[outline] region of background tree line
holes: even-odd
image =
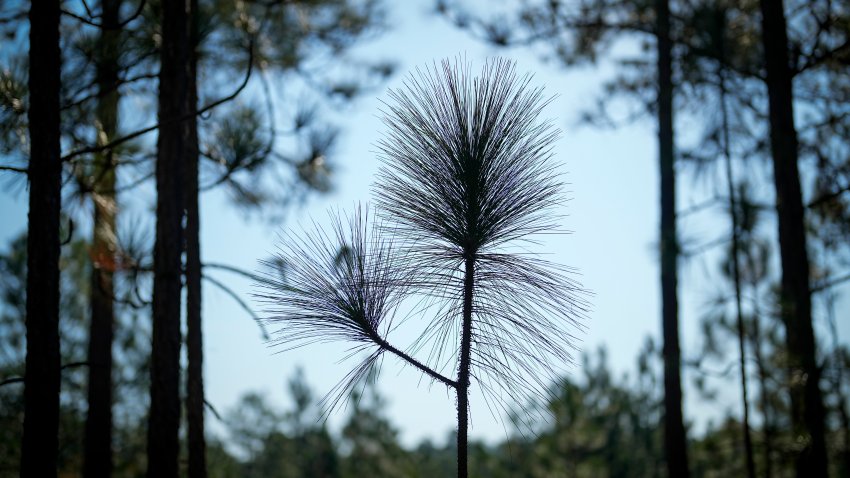
[[[200,285],[229,289],[213,272],[253,275],[230,265],[201,263],[198,212],[202,190],[226,188],[236,206],[277,220],[306,194],[330,190],[335,129],[322,120],[322,104],[349,101],[393,72],[386,61],[345,64],[345,50],[383,28],[381,4],[370,1],[323,0],[287,2],[169,2],[105,0],[98,2],[10,2],[0,12],[4,36],[1,122],[2,170],[14,189],[28,181],[30,204],[29,234],[10,244],[2,259],[3,315],[3,473],[50,477],[59,471],[86,474],[226,476],[450,476],[454,467],[450,443],[405,449],[381,411],[381,397],[369,386],[354,398],[347,424],[338,435],[315,423],[316,404],[300,378],[289,384],[295,409],[280,413],[254,395],[222,419],[229,429],[228,443],[205,442]],[[568,67],[599,62],[625,42],[640,46],[627,57],[618,56],[616,74],[603,86],[597,108],[581,116],[589,125],[608,127],[647,116],[657,123],[661,213],[658,246],[662,297],[661,342],[647,341],[634,375],[612,378],[602,352],[584,360],[580,378],[552,384],[552,401],[532,404],[555,419],[531,424],[522,412],[510,415],[517,430],[496,445],[472,444],[469,456],[472,476],[792,476],[843,476],[850,472],[850,417],[846,374],[850,353],[837,334],[836,288],[848,278],[850,90],[850,5],[845,1],[527,1],[492,12],[460,0],[435,2],[435,12],[476,37],[500,48],[529,48]],[[702,349],[683,350],[679,343],[679,264],[696,256],[714,261],[725,279],[704,311]],[[683,375],[701,399],[728,410],[726,420],[696,430],[682,413]],[[686,223],[708,215],[719,225],[716,239],[688,241]],[[682,178],[705,185],[706,201],[686,210],[680,204]],[[309,98],[275,94],[271,76],[299,85]],[[684,121],[701,125],[701,134],[676,135]],[[155,190],[156,213],[153,220],[143,212]],[[721,391],[735,384],[736,400]],[[185,414],[187,434],[178,434]]]

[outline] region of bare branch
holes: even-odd
[[[236,98],[244,89],[247,85],[252,75],[254,59],[254,41],[252,37],[249,44],[249,56],[247,72],[242,82],[232,94],[213,102],[202,108],[191,113],[176,118],[168,119],[162,122],[113,140],[106,144],[99,146],[86,147],[69,153],[62,157],[62,161],[67,161],[81,155],[85,154],[96,153],[112,149],[119,145],[159,129],[162,126],[171,124],[185,120],[194,116],[199,116],[219,106]]]
[[[411,365],[423,372],[434,379],[452,388],[458,389],[457,388],[458,383],[455,381],[446,377],[418,361],[416,359],[391,345],[383,339],[376,337],[374,339],[377,345],[382,349],[392,353]]]
[[[261,319],[257,317],[245,301],[238,296],[234,291],[221,282],[214,278],[207,275],[202,275],[203,278],[219,288],[233,299],[245,312],[249,314],[256,323],[260,330],[264,340],[269,340],[270,337]]]
[[[848,281],[850,281],[850,273],[844,275],[832,278],[829,278],[815,285],[811,289],[811,293],[814,294],[818,293],[839,285]]]
[[[78,15],[70,11],[62,9],[61,13],[77,20],[84,24],[108,31],[113,30],[119,30],[123,28],[138,17],[142,12],[146,4],[146,0],[141,0],[135,12],[130,16],[113,27],[107,27],[99,23],[94,22],[88,18]],[[95,18],[86,3],[82,2],[90,18]]]
[[[28,172],[27,168],[17,167],[5,165],[0,165],[0,171],[6,171],[18,173],[27,174]]]
[[[21,376],[17,376],[13,377],[10,377],[0,382],[0,387],[11,384],[18,383],[22,383],[25,381],[25,377]],[[77,362],[73,362],[65,364],[60,367],[60,370],[64,370],[70,368],[74,368],[84,366],[89,366],[89,362],[85,361],[81,361]]]
[[[254,281],[260,283],[268,282],[268,279],[237,267],[225,264],[215,263],[204,263],[201,268],[217,269],[226,271],[237,274]]]
[[[819,206],[823,204],[831,201],[837,198],[850,190],[850,185],[849,185],[832,192],[826,193],[814,199],[807,204],[807,208],[811,209]]]
[[[216,409],[208,400],[204,399],[204,405],[209,409],[216,419],[223,422],[224,421],[222,417]]]

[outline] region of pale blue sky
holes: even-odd
[[[559,95],[544,113],[565,131],[554,152],[569,185],[564,228],[575,233],[551,239],[539,250],[552,253],[549,259],[581,269],[583,285],[593,291],[592,308],[581,348],[591,353],[603,343],[615,372],[634,372],[635,358],[647,335],[660,336],[658,272],[655,249],[658,219],[658,193],[655,127],[651,119],[614,131],[575,127],[578,112],[592,106],[608,68],[571,70],[541,63],[537,55],[525,49],[506,52],[517,61],[517,70],[535,74],[534,83],[544,85],[548,93]],[[329,391],[348,370],[337,362],[347,346],[319,345],[279,355],[264,345],[255,325],[229,297],[206,284],[204,295],[206,396],[220,411],[230,409],[242,394],[250,390],[264,392],[280,406],[286,404],[285,381],[301,365],[317,395]],[[396,88],[411,68],[462,53],[478,67],[487,56],[507,53],[481,44],[428,12],[429,1],[392,3],[390,30],[378,39],[356,49],[357,55],[393,59],[400,67],[387,86]],[[379,99],[386,98],[384,87],[367,95],[338,115],[344,133],[335,156],[339,169],[334,193],[310,200],[306,206],[291,213],[285,228],[294,227],[312,217],[324,217],[327,208],[349,208],[357,201],[367,201],[377,164],[373,150],[383,128],[378,117]],[[387,357],[379,383],[388,400],[387,413],[408,445],[426,437],[442,442],[446,433],[454,427],[454,397],[441,387],[419,384],[420,375]],[[258,221],[246,222],[221,193],[211,192],[202,197],[202,260],[252,269],[273,250],[278,228]],[[684,263],[680,280],[683,351],[687,356],[698,342],[697,327],[702,308],[721,286],[714,254]],[[26,196],[0,193],[0,248],[26,227]],[[491,417],[480,397],[473,391],[471,436],[496,441],[504,434],[501,424]],[[686,219],[686,236],[707,239],[722,235],[726,224],[716,219]],[[680,208],[699,201],[705,187],[684,178],[680,180]],[[687,391],[686,413],[689,418],[712,416],[726,409],[709,409]],[[250,282],[219,272],[216,277],[226,282],[246,300],[250,300]],[[401,346],[413,339],[402,330],[394,338]],[[727,398],[737,413],[737,391],[731,389]],[[847,309],[847,287],[843,288],[845,299],[837,304],[838,314]],[[850,336],[846,319],[840,328],[843,341]],[[330,424],[338,424],[345,414],[337,412]],[[693,122],[683,127],[692,133],[697,126]],[[211,430],[221,431],[210,416]]]

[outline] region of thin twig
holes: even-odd
[[[850,273],[834,278],[825,280],[811,288],[811,293],[813,294],[821,292],[833,287],[841,284],[845,282],[850,281]]]
[[[807,204],[807,208],[811,209],[819,206],[825,203],[837,198],[846,192],[850,191],[850,185],[841,188],[835,191],[830,192],[822,195],[814,199]]]
[[[62,9],[60,13],[73,18],[87,25],[95,27],[100,29],[109,31],[116,30],[120,30],[134,20],[141,14],[146,3],[146,0],[141,0],[135,12],[131,16],[117,24],[115,27],[107,27],[102,24],[93,21],[87,18],[67,10]],[[91,18],[95,18],[84,1],[83,3],[86,7],[87,13]]]
[[[5,379],[0,383],[0,387],[11,384],[18,383],[22,383],[25,381],[25,377],[21,376],[16,376]],[[85,361],[78,361],[65,364],[60,367],[60,370],[64,370],[68,368],[74,368],[82,366],[89,366],[89,362]]]
[[[261,319],[255,315],[253,311],[244,300],[239,297],[234,291],[221,282],[214,278],[207,275],[203,275],[202,278],[208,281],[219,288],[228,295],[246,312],[247,312],[256,323],[260,330],[264,340],[269,340],[270,337]]]
[[[204,405],[211,411],[215,418],[222,422],[224,422],[224,420],[216,409],[208,400],[204,399]]]
[[[27,174],[28,172],[27,168],[23,168],[19,167],[4,165],[0,165],[0,171],[6,171]]]
[[[260,276],[242,269],[229,265],[217,263],[203,263],[202,268],[218,269],[234,273],[257,282],[269,282],[269,280]]]

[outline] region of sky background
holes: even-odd
[[[503,55],[516,60],[519,73],[534,73],[534,83],[557,97],[543,113],[564,131],[554,151],[568,185],[563,228],[574,233],[550,238],[537,250],[547,253],[548,259],[580,269],[582,285],[592,291],[591,308],[579,348],[589,353],[604,345],[614,374],[635,373],[635,359],[647,336],[660,337],[659,273],[655,248],[659,218],[655,123],[651,117],[612,131],[577,126],[580,111],[591,108],[601,91],[600,84],[612,71],[611,64],[567,70],[540,60],[540,53],[526,49],[500,50],[482,44],[430,12],[430,1],[410,2],[390,2],[389,29],[385,34],[354,49],[354,56],[395,60],[398,70],[385,85],[338,112],[337,121],[344,131],[334,157],[338,169],[333,193],[312,198],[304,205],[291,210],[284,225],[249,219],[229,205],[228,198],[220,192],[205,193],[201,202],[203,262],[227,263],[248,270],[258,269],[257,261],[274,253],[278,231],[308,223],[313,218],[324,219],[329,208],[351,209],[355,203],[368,201],[378,162],[373,151],[384,130],[377,112],[388,88],[398,87],[411,69],[445,58],[464,54],[477,70],[488,56]],[[323,396],[348,372],[345,364],[338,363],[347,346],[319,345],[281,354],[264,343],[255,324],[231,298],[205,282],[204,296],[205,376],[207,399],[220,411],[231,409],[248,390],[263,393],[279,407],[289,406],[285,382],[301,366],[316,395]],[[378,385],[387,400],[386,414],[400,431],[403,442],[410,445],[426,438],[442,443],[455,424],[454,396],[438,385],[429,387],[418,373],[387,356]],[[698,322],[712,296],[724,286],[718,273],[717,254],[710,253],[682,262],[680,280],[680,316],[684,357],[693,355],[699,342]],[[0,193],[0,248],[26,229],[26,191],[16,188]],[[504,437],[503,423],[491,415],[473,385],[471,436],[493,442]],[[726,225],[711,215],[682,220],[683,235],[707,242],[725,233]],[[699,424],[726,412],[726,404],[709,406],[699,401],[687,380],[685,415]],[[704,182],[695,182],[680,174],[679,210],[700,202],[708,193]],[[249,302],[252,289],[250,282],[224,272],[214,272],[215,277],[224,281]],[[677,139],[693,136],[700,125],[687,119],[679,119]],[[414,340],[411,331],[403,329],[391,337],[402,346]],[[842,287],[836,310],[848,310],[848,286]],[[842,342],[850,338],[850,324],[838,324]],[[342,411],[330,416],[331,427],[337,427],[346,416]],[[210,430],[219,434],[224,429],[209,416]],[[727,403],[738,403],[736,388],[730,388]],[[582,372],[574,366],[572,375],[578,379]],[[628,42],[619,49],[629,50]]]

